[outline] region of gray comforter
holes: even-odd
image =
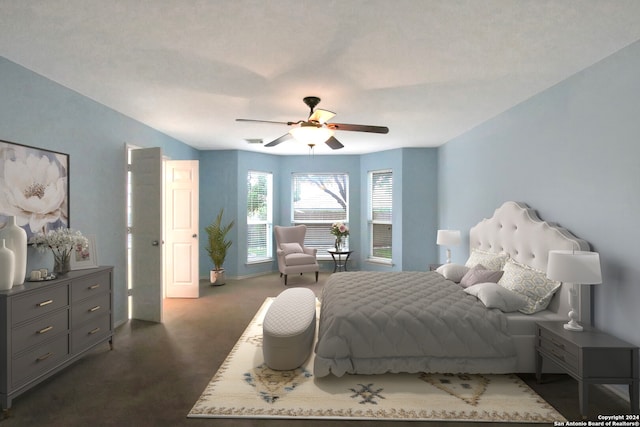
[[[516,363],[515,347],[506,328],[506,318],[500,310],[486,308],[476,297],[469,295],[458,285],[445,279],[436,272],[345,272],[332,275],[323,289],[317,343],[315,349],[314,374],[320,377],[332,374],[340,376],[346,373],[361,374],[379,374],[387,372],[493,373],[506,373],[514,371]]]

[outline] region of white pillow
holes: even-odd
[[[469,267],[463,265],[448,263],[449,264],[444,264],[436,269],[436,272],[440,274],[445,277],[445,278],[454,282],[459,283],[462,278],[469,271]]]
[[[526,306],[527,302],[525,298],[520,295],[505,288],[495,283],[488,282],[486,283],[479,283],[471,286],[464,289],[468,294],[476,296],[487,308],[497,308],[504,312],[513,312],[521,309]]]
[[[283,251],[284,251],[285,255],[288,255],[294,253],[303,253],[303,250],[299,243],[281,243],[280,246]]]
[[[547,278],[545,273],[519,263],[509,258],[504,267],[504,273],[498,284],[523,296],[527,301],[527,305],[519,311],[525,314],[532,314],[546,309],[552,297],[561,284]]]
[[[469,257],[465,264],[467,267],[471,268],[479,264],[483,265],[486,269],[491,270],[502,270],[509,255],[503,252],[499,253],[488,252],[477,249],[472,249]]]

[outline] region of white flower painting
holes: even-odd
[[[68,176],[68,155],[12,143],[0,140],[0,226],[5,223],[5,216],[15,216],[17,224],[23,227],[27,232],[28,236],[51,229],[69,226]]]

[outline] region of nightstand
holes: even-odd
[[[635,414],[639,413],[639,388],[640,382],[638,368],[639,358],[639,348],[635,346],[591,327],[585,326],[582,332],[569,331],[564,329],[563,322],[537,322],[536,327],[536,378],[540,383],[543,357],[553,362],[579,382],[579,398],[580,412],[583,417],[587,417],[588,393],[589,384],[629,384],[629,392],[631,407],[631,413]]]

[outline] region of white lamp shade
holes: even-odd
[[[295,139],[306,144],[313,144],[317,145],[322,143],[328,140],[333,135],[333,131],[325,127],[305,126],[293,127],[289,132]]]
[[[553,250],[549,252],[547,270],[547,277],[552,280],[563,282],[578,284],[601,284],[602,280],[599,254],[595,252],[583,251],[559,250]]]
[[[448,246],[458,246],[461,242],[461,235],[459,230],[437,230],[437,245]]]

